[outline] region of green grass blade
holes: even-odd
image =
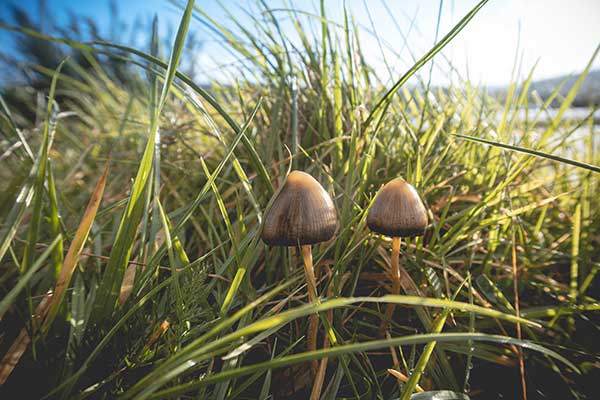
[[[133,315],[141,308],[158,294],[165,288],[172,283],[173,277],[168,277],[139,298],[120,318],[116,323],[112,324],[109,331],[96,346],[83,362],[76,372],[46,395],[44,398],[51,398],[57,393],[66,389],[68,391],[83,375],[88,369],[104,348],[109,344],[112,339]],[[183,271],[200,265],[218,249],[216,247],[191,263],[183,267]]]
[[[444,37],[429,51],[410,68],[385,94],[372,108],[362,128],[365,131],[375,117],[380,111],[384,114],[394,95],[408,80],[412,76],[425,64],[430,60],[450,42],[472,19],[489,0],[482,0],[466,15],[458,22],[448,34]]]
[[[434,341],[441,343],[464,342],[470,340],[520,346],[525,349],[536,351],[556,359],[573,369],[578,370],[575,365],[555,351],[529,341],[504,336],[479,333],[441,333],[439,334],[424,334],[412,335],[396,338],[345,345],[282,357],[258,364],[242,367],[213,375],[204,379],[180,385],[158,392],[151,396],[140,396],[139,399],[161,399],[179,395],[200,387],[262,371],[279,368],[308,361],[321,359],[326,357],[330,359],[341,355],[375,350],[392,347],[427,343]]]
[[[135,62],[130,59],[105,51],[95,48],[94,45],[103,46],[120,50],[139,56],[143,59],[163,68],[167,68],[168,65],[159,59],[142,51],[126,46],[104,41],[96,41],[92,44],[88,44],[66,39],[59,38],[43,34],[32,29],[18,27],[0,22],[0,28],[20,32],[35,38],[63,44],[78,49],[107,55],[117,59],[122,59],[127,62]],[[175,76],[191,88],[209,103],[223,118],[232,129],[238,134],[242,128],[232,119],[215,98],[199,85],[180,71],[174,71]],[[242,139],[243,145],[250,155],[252,165],[260,177],[262,182],[265,186],[268,193],[272,194],[274,189],[270,180],[269,175],[254,146],[245,135]],[[136,64],[143,68],[148,68],[141,64]]]
[[[176,299],[176,308],[179,319],[183,321],[184,302],[181,290],[181,286],[179,280],[179,272],[180,266],[178,261],[174,254],[172,238],[171,239],[170,228],[166,214],[158,198],[155,199],[159,211],[165,237],[165,244],[166,244],[168,253],[173,285],[174,298]]]
[[[401,396],[401,400],[409,400],[420,380],[429,362],[430,358],[433,353],[437,343],[436,341],[430,341],[425,347],[410,375],[408,382],[404,386],[404,391]],[[445,324],[447,318],[452,309],[446,308],[432,324],[431,331],[434,334],[439,334],[442,330]],[[454,300],[462,288],[462,287],[466,281],[457,288],[456,293],[452,300]],[[468,303],[472,305],[472,302]]]
[[[33,192],[31,221],[28,228],[27,243],[23,255],[23,259],[21,264],[21,268],[26,271],[32,263],[39,232],[42,216],[42,201],[45,194],[44,184],[46,180],[48,159],[48,155],[53,141],[53,137],[56,125],[56,116],[57,112],[54,101],[56,87],[59,75],[65,61],[64,59],[57,68],[53,76],[47,101],[46,114],[40,158],[39,168],[36,172],[35,180],[32,188]]]
[[[581,204],[577,204],[575,210],[573,217],[573,228],[572,232],[570,276],[569,295],[572,302],[576,302],[579,295],[579,265],[578,261],[580,249],[581,223]]]
[[[137,393],[143,390],[148,391],[157,390],[160,386],[160,381],[157,385],[156,380],[172,370],[173,365],[176,365],[178,360],[185,359],[194,348],[202,345],[223,332],[249,313],[256,307],[274,296],[297,281],[298,279],[279,285],[250,303],[243,307],[231,316],[218,322],[214,327],[200,337],[196,339],[179,352],[174,355],[171,359],[161,365],[134,385],[129,391],[125,393],[124,398],[130,398],[136,396]],[[148,386],[156,386],[153,388]]]
[[[158,117],[166,101],[167,96],[174,79],[183,48],[192,11],[194,0],[189,0],[178,29],[169,63],[167,67],[166,77],[158,103],[155,116],[153,120],[145,150],[129,196],[127,207],[123,214],[114,242],[113,249],[99,288],[93,314],[95,322],[110,316],[116,304],[124,274],[134,243],[138,226],[142,218],[144,202],[144,194],[149,176],[152,168],[154,151],[155,137],[158,127]]]
[[[0,93],[0,105],[2,108],[2,110],[6,116],[11,128],[16,134],[18,139],[22,144],[24,150],[31,161],[35,162],[35,157],[24,135],[15,122],[12,114],[8,106],[5,101],[4,97]]]
[[[588,170],[598,173],[600,173],[600,167],[586,163],[573,160],[539,151],[502,143],[495,142],[487,139],[475,137],[467,135],[457,134],[453,135],[468,140],[490,145],[495,147],[499,147],[536,156],[571,165]]]
[[[226,314],[230,306],[234,296],[238,290],[247,269],[241,264],[241,258],[239,252],[237,240],[225,205],[216,184],[212,182],[211,187],[221,215],[225,223],[227,232],[229,239],[232,244],[235,258],[238,267],[235,276],[222,304],[220,310],[220,315],[222,316]],[[201,165],[206,176],[211,175],[203,159],[201,159]]]
[[[348,306],[357,303],[392,303],[424,307],[449,308],[459,311],[472,312],[484,316],[494,317],[515,323],[519,322],[527,325],[540,327],[538,323],[494,310],[462,302],[412,296],[392,295],[387,295],[380,297],[366,297],[338,298],[327,300],[317,304],[310,304],[282,312],[274,316],[261,319],[220,338],[204,344],[206,337],[191,343],[184,349],[136,384],[124,398],[138,397],[145,398],[165,384],[191,368],[199,361],[214,356],[214,351],[227,351],[226,345],[242,338],[281,326],[295,319],[331,309]],[[196,360],[192,365],[187,361],[191,359]]]
[[[47,178],[48,194],[50,206],[50,214],[49,218],[50,220],[51,230],[54,236],[57,236],[61,233],[60,218],[58,206],[57,193],[55,181],[51,163],[49,161],[48,166],[48,176]],[[52,257],[54,266],[51,276],[55,279],[58,279],[63,263],[63,241],[61,240],[56,247]]]
[[[62,235],[59,234],[36,260],[34,264],[25,272],[14,287],[4,296],[0,302],[0,319],[2,318],[23,288],[27,285],[34,274],[36,272],[41,268],[48,257],[62,240]]]

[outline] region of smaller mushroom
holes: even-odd
[[[392,294],[399,294],[400,286],[400,277],[399,254],[402,237],[410,237],[423,235],[428,222],[426,209],[414,187],[399,177],[384,185],[379,192],[369,211],[367,218],[367,226],[375,232],[392,238],[391,272],[392,280]],[[380,336],[383,336],[388,327],[388,322],[392,317],[395,306],[392,302],[386,306],[385,318],[380,327]]]
[[[301,246],[309,298],[311,302],[315,302],[317,298],[317,287],[312,258],[312,245],[329,240],[334,236],[338,224],[336,212],[332,199],[322,186],[309,174],[298,171],[292,171],[288,176],[283,186],[273,201],[271,206],[265,215],[261,237],[266,244],[273,246]],[[316,349],[316,337],[318,318],[316,314],[309,319],[309,330],[307,335],[309,352]]]

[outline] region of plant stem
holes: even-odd
[[[399,258],[399,254],[401,243],[401,237],[393,237],[392,240],[391,268],[392,288],[391,294],[396,295],[400,293],[400,275]],[[386,307],[385,317],[381,324],[380,329],[379,336],[384,337],[385,333],[388,328],[388,324],[392,317],[396,305],[392,303],[388,303]]]
[[[311,245],[303,245],[301,246],[304,265],[304,269],[308,292],[309,299],[311,303],[315,303],[317,299],[316,279],[314,271]],[[316,350],[317,331],[318,323],[318,314],[312,314],[309,318],[309,326],[307,336],[307,351],[312,351]],[[311,362],[312,369],[316,371],[318,367],[318,362],[315,360]]]

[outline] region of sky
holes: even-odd
[[[580,72],[585,66],[600,42],[600,0],[490,0],[473,20],[444,51],[445,58],[450,61],[458,74],[480,84],[498,87],[510,81],[516,56],[520,61],[519,75],[525,76],[537,62],[534,77],[540,79]],[[437,22],[439,17],[438,39],[444,36],[477,2],[470,0],[384,0],[345,0],[361,29],[362,48],[367,58],[381,76],[390,80],[398,77],[435,43]],[[118,2],[120,20],[130,24],[136,19],[148,22],[154,14],[158,15],[162,32],[176,29],[181,15],[181,8],[166,0],[122,0]],[[194,19],[189,30],[205,42],[203,49],[197,56],[196,62],[204,76],[226,79],[222,66],[235,61],[232,57],[204,26]],[[47,6],[59,22],[67,20],[70,12],[91,17],[106,30],[110,24],[109,2],[100,0],[46,0]],[[13,3],[23,8],[36,19],[44,16],[46,12],[40,13],[37,0],[0,0],[0,18],[10,23],[10,8]],[[244,24],[252,25],[246,12],[256,11],[255,1],[246,0],[233,1],[222,0],[228,12]],[[229,26],[227,13],[216,0],[196,0],[197,4],[216,20]],[[450,79],[448,62],[438,55],[432,73],[432,84],[445,84]],[[341,23],[343,14],[342,1],[325,0],[327,18]],[[288,0],[287,4],[310,13],[318,13],[318,1],[304,0]],[[294,41],[298,40],[283,11],[275,11],[281,18],[284,35]],[[284,0],[266,1],[275,10],[286,8]],[[318,20],[307,17],[311,22],[314,32],[318,34]],[[3,43],[8,35],[0,32],[0,39]],[[593,63],[595,68],[600,68],[600,58]],[[380,40],[375,39],[374,30]]]

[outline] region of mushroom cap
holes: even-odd
[[[371,208],[367,217],[367,223],[370,229],[378,233],[391,237],[407,237],[423,235],[428,222],[427,212],[418,194],[412,185],[400,178],[396,178],[384,185],[379,192]]]
[[[307,245],[326,241],[332,238],[337,228],[337,216],[332,199],[320,184],[309,174],[298,171],[292,171],[288,176],[286,182],[273,202],[264,219],[263,228],[261,235],[262,240],[268,245],[281,246]]]

